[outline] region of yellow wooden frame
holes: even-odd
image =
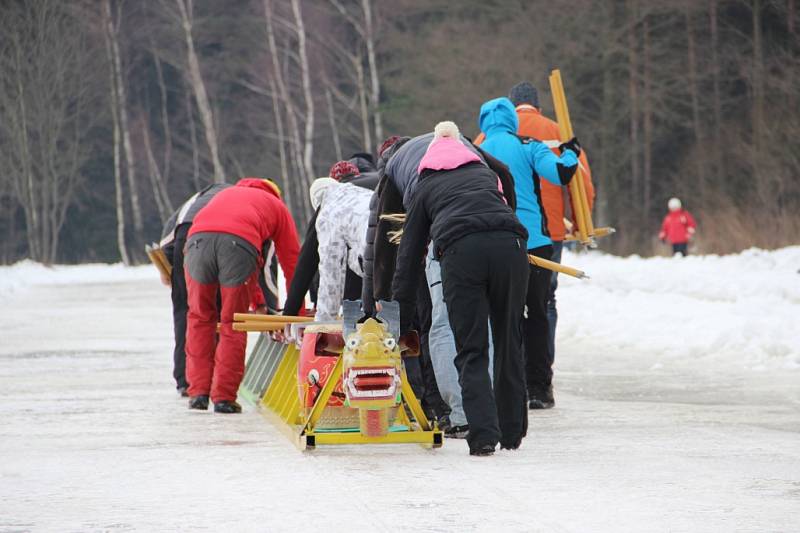
[[[381,437],[367,437],[358,432],[330,431],[316,432],[315,429],[342,374],[342,357],[338,358],[326,383],[308,414],[304,417],[297,390],[297,370],[299,359],[299,349],[293,343],[287,349],[275,372],[272,380],[260,402],[261,411],[272,421],[281,426],[284,433],[288,435],[301,450],[312,450],[321,445],[350,444],[397,444],[416,443],[428,448],[442,447],[443,435],[439,429],[430,425],[424,412],[409,383],[405,368],[401,371],[401,407],[398,411],[398,422],[410,429],[391,433]],[[414,420],[409,417],[402,403],[406,405]]]
[[[596,246],[595,239],[615,232],[613,227],[595,228],[593,223],[592,216],[584,181],[583,172],[579,164],[575,174],[568,186],[569,187],[572,210],[575,217],[576,226],[572,235],[565,240],[576,240],[585,245],[592,247]],[[571,140],[574,136],[562,81],[560,70],[555,68],[550,74],[549,79],[559,131],[562,142]]]

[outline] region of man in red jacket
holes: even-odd
[[[215,412],[240,413],[242,407],[235,401],[244,370],[244,361],[247,337],[245,332],[232,331],[233,314],[264,307],[264,297],[258,283],[258,274],[264,263],[264,243],[269,240],[274,242],[278,258],[285,275],[287,286],[291,283],[299,250],[298,238],[294,222],[275,185],[269,181],[255,178],[243,178],[235,186],[222,190],[196,215],[187,240],[185,256],[185,271],[189,306],[186,345],[186,372],[189,383],[190,408],[206,410],[211,397]],[[217,306],[217,290],[221,294],[221,310]],[[216,328],[218,317],[221,325],[218,342]]]
[[[682,208],[682,204],[679,198],[671,198],[668,203],[669,212],[663,220],[659,237],[661,241],[668,241],[672,244],[673,254],[679,253],[684,257],[688,255],[688,242],[694,235],[696,228],[696,222],[690,213]]]

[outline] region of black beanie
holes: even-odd
[[[535,107],[539,107],[538,93],[535,87],[529,82],[525,81],[519,83],[512,87],[509,93],[509,98],[516,107],[523,104],[529,104]]]

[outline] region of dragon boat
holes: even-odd
[[[419,341],[416,333],[400,336],[399,307],[396,302],[382,302],[382,310],[376,317],[363,320],[359,301],[343,303],[343,320],[339,322],[310,322],[288,317],[255,318],[251,315],[237,315],[241,325],[234,329],[262,332],[248,357],[240,395],[259,407],[260,411],[283,430],[300,449],[311,450],[323,445],[346,444],[392,444],[412,443],[432,448],[442,446],[442,432],[427,419],[409,383],[402,358],[419,356]],[[275,342],[267,332],[283,329],[288,343]]]

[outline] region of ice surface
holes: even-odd
[[[0,405],[0,531],[413,531],[797,531],[800,527],[800,360],[797,316],[800,309],[800,246],[772,252],[750,251],[735,256],[648,259],[566,254],[563,262],[586,270],[593,278],[585,283],[561,277],[555,410],[532,413],[530,434],[518,452],[501,452],[490,458],[469,458],[463,441],[449,441],[437,452],[410,446],[324,448],[302,455],[249,405],[241,416],[189,412],[174,392],[171,377],[171,329],[169,291],[160,285],[153,267],[90,266],[46,268],[28,262],[0,269],[0,384],[5,395]]]

